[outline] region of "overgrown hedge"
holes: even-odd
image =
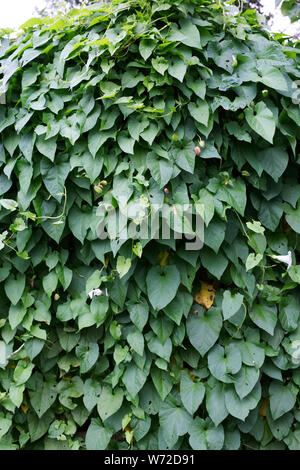
[[[0,163],[0,261],[0,439],[0,449],[117,449],[300,449],[299,370],[300,353],[299,296],[300,291],[299,238],[300,229],[299,138],[300,111],[297,93],[300,76],[299,45],[287,42],[279,34],[275,40],[262,30],[252,10],[236,16],[220,4],[207,1],[147,0],[93,5],[64,19],[29,21],[16,39],[1,38],[1,48]],[[109,233],[114,229],[105,211],[112,206],[120,214],[135,200],[143,207],[133,219],[138,228],[154,204],[170,206],[172,239],[112,239],[99,239],[97,225],[104,219]],[[174,232],[181,216],[180,205],[191,203],[205,221],[204,248],[187,251],[185,239],[175,239]]]

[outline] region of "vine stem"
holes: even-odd
[[[255,251],[256,251],[253,246],[252,243],[252,242],[248,234],[240,217],[237,211],[234,208],[234,211],[240,223],[245,236],[246,236],[250,244],[254,250]]]
[[[8,356],[7,355],[7,359],[9,359],[22,350],[25,345],[25,343],[23,343],[17,350],[13,352]]]
[[[11,249],[17,253],[19,252],[12,246],[5,241],[2,242],[7,246],[7,247]]]
[[[237,211],[234,208],[234,211],[240,223],[245,236],[246,236],[249,242],[249,244],[256,253],[258,254],[256,249],[251,240],[251,239],[248,234]],[[265,276],[265,271],[266,267],[262,264],[260,264],[260,266],[262,270],[262,275],[261,284],[263,284]]]
[[[67,201],[67,195],[66,188],[64,185],[64,203],[63,210],[61,214],[57,216],[37,216],[36,219],[52,219],[50,220],[58,219],[63,217],[65,213]]]
[[[65,213],[67,201],[67,195],[66,188],[64,185],[64,204],[62,213],[60,215],[52,217],[50,216],[36,216],[34,220],[43,219],[48,219],[52,220],[59,219],[63,217]],[[16,234],[12,233],[7,240],[3,240],[4,245],[11,249],[17,253],[19,252],[12,246],[8,243],[11,238]]]

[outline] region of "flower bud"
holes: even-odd
[[[54,300],[57,301],[61,298],[60,297],[58,293],[57,292],[54,296]]]
[[[201,150],[200,147],[196,146],[194,149],[194,151],[196,155],[200,155]]]
[[[165,187],[164,189],[164,193],[167,194],[169,194],[169,192],[168,188]]]
[[[201,140],[199,144],[201,148],[204,148],[205,146],[205,141]]]
[[[94,191],[98,194],[101,194],[102,193],[102,189],[98,186],[95,185],[94,187]]]

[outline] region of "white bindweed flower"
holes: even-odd
[[[98,296],[102,295],[103,291],[102,293],[102,290],[98,289],[94,289],[90,291],[88,295],[92,300],[93,296]]]
[[[90,299],[92,299],[94,295],[95,296],[98,296],[103,295],[103,291],[101,289],[97,288],[98,289],[94,289],[90,291],[88,295],[89,295]],[[106,287],[105,290],[105,295],[108,296],[108,292]]]
[[[272,258],[285,263],[288,265],[287,269],[289,269],[292,263],[292,261],[291,250],[290,252],[289,250],[287,255],[272,255]]]

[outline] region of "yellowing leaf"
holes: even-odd
[[[215,296],[215,290],[212,284],[211,284],[201,281],[201,288],[199,292],[194,296],[194,300],[199,304],[203,306],[208,310],[213,304]]]
[[[167,260],[169,256],[169,252],[160,252],[158,256],[158,260],[160,264],[160,266],[165,266],[167,262]]]
[[[267,397],[262,400],[262,402],[261,407],[259,413],[260,415],[264,417],[266,416],[266,412],[269,404],[269,397]]]
[[[21,406],[22,411],[26,414],[27,414],[29,407],[27,404],[23,403]]]
[[[197,378],[190,370],[189,373],[189,375],[193,381],[194,380]]]
[[[8,363],[7,368],[15,369],[16,367],[16,365],[14,364],[9,364]]]
[[[130,445],[132,441],[133,437],[133,431],[129,425],[127,426],[126,426],[124,430],[125,432],[125,436],[126,442]]]

